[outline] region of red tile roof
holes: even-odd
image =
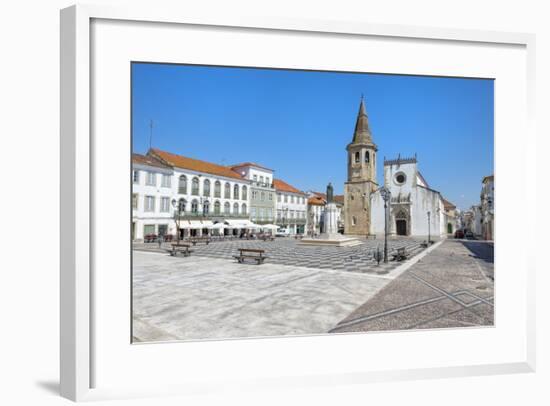
[[[324,206],[326,202],[321,196],[316,195],[311,197],[308,200],[308,205],[311,205]]]
[[[276,190],[284,191],[285,192],[298,193],[302,194],[304,192],[302,192],[291,185],[279,179],[273,179],[273,183]]]
[[[150,156],[147,156],[135,153],[132,153],[132,163],[135,164],[139,164],[147,166],[159,167],[164,168],[169,168],[171,167],[167,165],[155,158]]]
[[[171,153],[154,148],[149,150],[148,155],[156,158],[168,165],[183,169],[187,169],[199,172],[243,180],[243,179],[239,174],[228,167],[208,162]]]
[[[241,163],[228,166],[229,168],[233,169],[241,167],[252,166],[259,168],[264,169],[271,171],[273,171],[273,170],[262,165],[256,164],[258,163],[248,162],[245,162]]]

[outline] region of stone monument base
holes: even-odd
[[[323,234],[318,238],[305,238],[301,239],[298,245],[305,246],[324,246],[347,247],[356,246],[361,244],[361,242],[358,238],[354,237],[345,236],[339,233],[333,233],[329,234]]]

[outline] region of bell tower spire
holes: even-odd
[[[352,141],[346,148],[348,156],[348,178],[344,188],[345,234],[366,234],[370,233],[370,196],[377,187],[376,178],[376,159],[377,147],[373,141],[364,99],[362,95],[360,103],[355,125]]]

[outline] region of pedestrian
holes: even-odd
[[[164,236],[163,235],[159,235],[158,239],[157,239],[159,248],[160,250],[164,239]]]

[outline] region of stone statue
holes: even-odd
[[[329,183],[326,190],[327,200],[327,204],[333,202],[333,187],[331,183],[329,181]]]

